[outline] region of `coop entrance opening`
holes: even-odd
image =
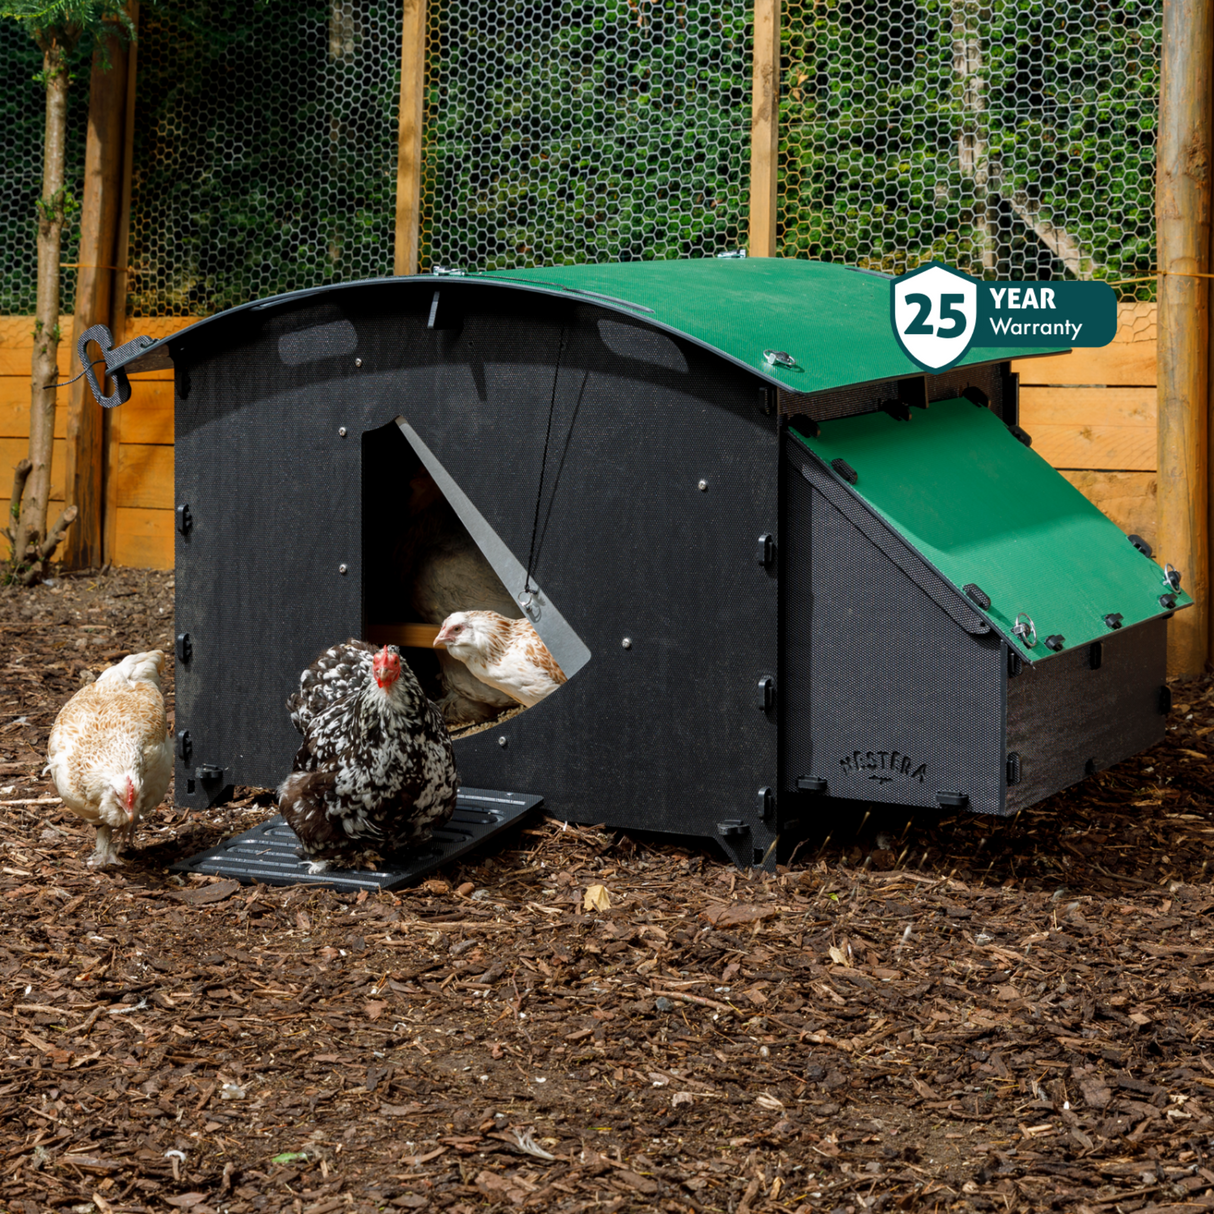
[[[527,570],[406,420],[402,418],[362,435],[363,545],[363,636],[371,642],[398,644],[452,731],[483,726],[543,700],[589,661],[589,650]],[[509,657],[504,661],[497,646],[504,640]]]

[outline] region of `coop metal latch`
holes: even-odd
[[[138,353],[156,343],[151,336],[141,335],[113,350],[113,336],[105,324],[97,324],[87,329],[78,342],[78,355],[93,396],[101,406],[108,408],[125,403],[131,397],[131,389],[128,377],[124,371],[115,369]],[[89,342],[96,342],[102,353],[106,368],[105,375],[113,379],[115,390],[110,396],[104,395],[95,373],[93,363],[87,356],[86,347]]]

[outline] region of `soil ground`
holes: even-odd
[[[273,813],[268,795],[255,789],[204,815],[162,807],[143,824],[125,866],[97,873],[86,866],[94,832],[59,806],[42,768],[49,725],[82,676],[136,649],[172,646],[172,575],[116,569],[0,597],[0,1157],[0,1211],[332,1212],[385,1210],[622,1212],[951,1210],[1185,1213],[1214,1207],[1214,1063],[1210,1061],[1214,894],[1207,871],[1214,829],[1208,737],[1214,729],[1214,684],[1178,685],[1165,742],[1009,821],[957,815],[859,816],[807,840],[776,875],[743,875],[694,842],[641,838],[539,818],[416,889],[372,897],[174,878],[167,866]]]

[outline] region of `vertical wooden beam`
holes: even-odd
[[[403,18],[399,123],[394,272],[398,275],[416,274],[419,267],[426,45],[426,0],[403,0]]]
[[[1214,0],[1164,0],[1157,184],[1157,225],[1159,285],[1158,559],[1181,570],[1196,607],[1178,614],[1169,625],[1168,674],[1192,678],[1202,673],[1210,651],[1208,442],[1209,378],[1208,374],[1209,304],[1208,272],[1211,234],[1210,130],[1212,94],[1211,83]]]
[[[750,256],[775,256],[778,200],[779,90],[781,44],[781,0],[754,0],[751,168],[748,252]]]
[[[74,356],[79,337],[93,324],[109,323],[122,183],[128,51],[117,35],[94,53],[91,73],[75,309],[71,348]],[[67,537],[62,562],[71,569],[103,564],[103,480],[104,440],[102,411],[81,379],[70,388],[66,435],[65,504],[78,506],[78,516]]]
[[[125,121],[123,141],[121,187],[112,290],[110,306],[110,326],[116,344],[123,344],[127,334],[127,297],[130,283],[129,264],[130,223],[132,199],[133,153],[137,84],[138,42],[129,46],[126,82]],[[104,495],[104,562],[113,564],[117,547],[117,486],[121,420],[125,406],[104,410],[105,464]],[[138,0],[130,0],[127,13],[138,29],[139,9]]]

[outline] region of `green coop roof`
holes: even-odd
[[[129,343],[133,348],[111,366],[139,372],[171,367],[171,348],[200,339],[219,342],[248,325],[247,311],[261,313],[322,295],[338,300],[345,294],[399,287],[411,289],[468,283],[554,295],[615,310],[702,345],[766,380],[791,392],[808,393],[923,374],[922,369],[903,354],[890,327],[890,278],[874,271],[799,259],[759,258],[706,258],[580,265],[471,273],[449,272],[352,282],[292,292],[228,309],[158,341]],[[982,347],[971,350],[960,363],[965,366],[1067,351],[1067,344],[1036,347]],[[796,360],[796,367],[771,366],[763,357],[766,350],[786,352]]]
[[[964,400],[933,402],[927,410],[915,410],[909,423],[880,412],[824,422],[816,438],[792,429],[794,436],[960,592],[973,585],[991,601],[987,609],[971,594],[967,600],[1030,662],[1053,656],[1045,641],[1050,636],[1063,637],[1061,652],[1110,636],[1109,617],[1121,616],[1117,626],[1126,627],[1169,613],[1159,598],[1171,590],[1160,567],[1131,544],[1123,533],[1042,458],[1021,444],[991,411]],[[1031,619],[1037,640],[1031,648],[1013,631],[1018,617]],[[1183,592],[1176,596],[1175,608],[1190,605],[1193,600]]]
[[[696,341],[789,391],[804,393],[922,374],[922,369],[901,351],[890,326],[890,278],[872,271],[799,259],[761,258],[707,258],[563,266],[468,275],[466,279],[495,280],[526,288],[569,293],[573,297],[614,307]],[[974,348],[960,361],[963,366],[1066,351],[1068,344],[1029,348]],[[794,357],[798,366],[787,369],[767,364],[764,350],[784,351]]]

